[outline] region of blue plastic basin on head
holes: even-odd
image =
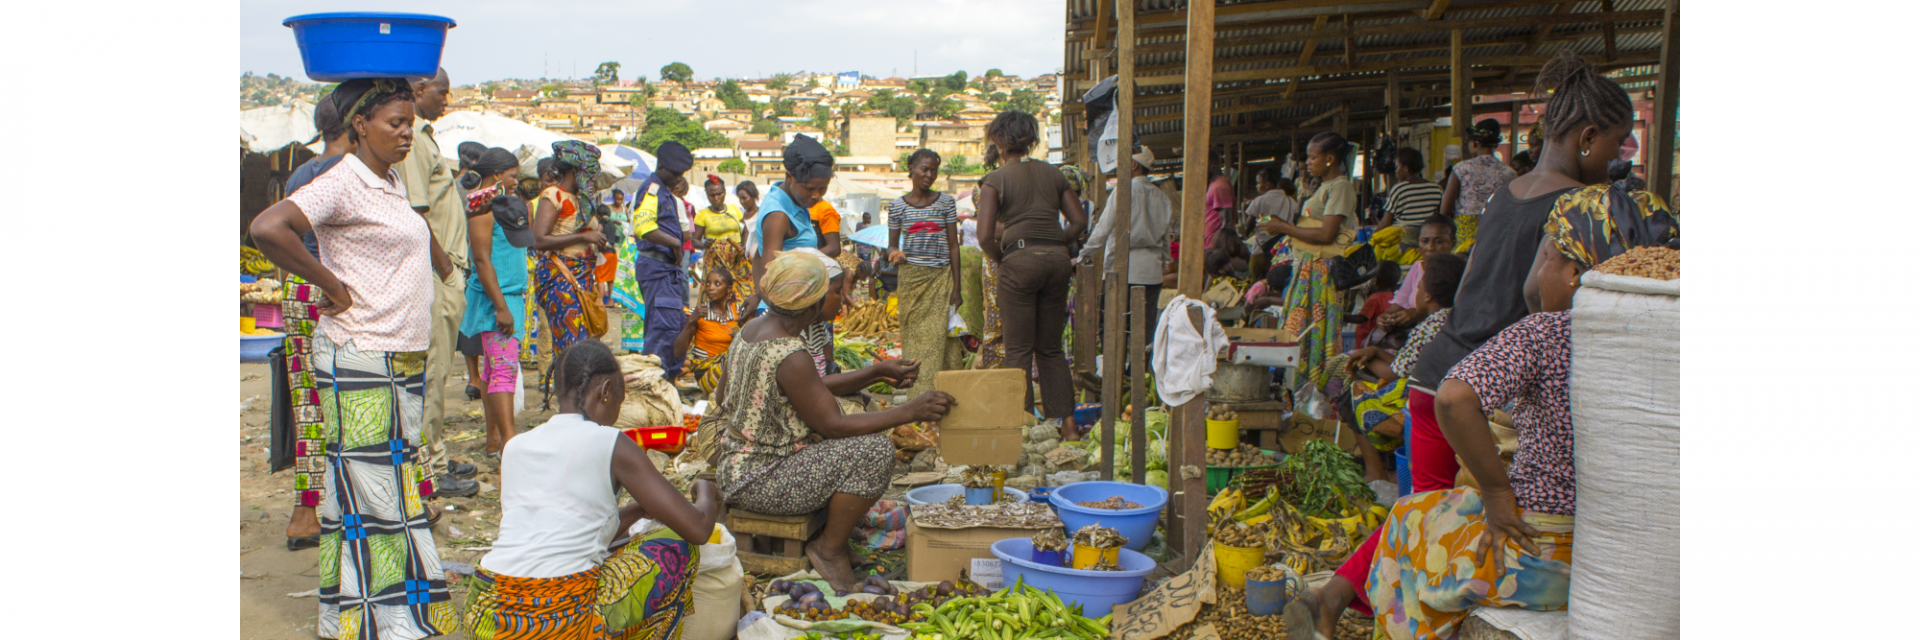
[[[1115,529],[1129,540],[1125,547],[1136,552],[1145,548],[1158,522],[1161,512],[1169,498],[1165,489],[1155,486],[1109,481],[1087,481],[1055,488],[1049,501],[1070,535],[1082,527],[1097,523]],[[1082,507],[1076,503],[1101,501],[1116,496],[1143,506],[1139,508],[1114,510]]]
[[[964,487],[959,484],[936,484],[916,488],[908,491],[905,496],[906,502],[910,505],[921,505],[939,503],[943,503],[955,496],[963,495]],[[1012,495],[1018,503],[1028,501],[1028,495],[1016,489],[1008,488],[1003,488],[1003,495]]]
[[[342,82],[356,78],[401,77],[433,77],[439,68],[447,30],[456,26],[451,18],[424,14],[367,12],[335,12],[299,15],[285,19],[283,26],[292,27],[308,78],[321,82]]]
[[[1100,571],[1080,570],[1057,566],[1047,566],[1028,560],[1033,550],[1030,538],[1020,537],[1001,540],[990,545],[991,552],[1002,561],[1002,571],[1006,585],[1013,585],[1018,581],[1040,590],[1051,590],[1067,605],[1078,603],[1082,608],[1082,615],[1093,619],[1109,614],[1114,606],[1130,602],[1137,598],[1145,577],[1156,568],[1156,563],[1148,556],[1126,549],[1119,550],[1121,571]]]

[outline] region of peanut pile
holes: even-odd
[[[1601,273],[1641,277],[1660,280],[1672,280],[1680,277],[1680,251],[1663,247],[1644,246],[1630,249],[1625,253],[1617,255],[1594,268]]]
[[[1128,509],[1137,509],[1142,507],[1142,505],[1126,500],[1122,497],[1118,496],[1114,496],[1105,500],[1097,501],[1076,502],[1078,506],[1097,509],[1107,509],[1111,510]]]
[[[1207,449],[1207,462],[1208,466],[1233,467],[1256,466],[1275,464],[1279,462],[1254,446],[1243,443],[1233,450]]]

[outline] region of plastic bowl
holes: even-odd
[[[264,362],[268,360],[268,355],[275,347],[280,346],[285,338],[284,334],[275,333],[270,335],[262,335],[258,336],[244,335],[240,336],[240,354],[242,362]]]
[[[435,76],[439,67],[447,30],[457,26],[451,18],[424,14],[369,12],[334,12],[298,15],[285,19],[282,24],[293,30],[308,78],[320,82],[342,82],[356,78],[401,77],[414,78]]]
[[[916,488],[908,491],[905,495],[906,502],[910,505],[922,505],[936,503],[943,503],[955,496],[963,495],[964,487],[959,484],[935,484]],[[1003,488],[1003,495],[1012,495],[1019,502],[1028,502],[1028,495],[1019,490],[1010,488]]]
[[[643,427],[624,429],[622,433],[645,449],[658,450],[669,454],[677,453],[684,447],[689,429],[682,425],[666,425],[662,426]]]
[[[1129,540],[1126,549],[1138,551],[1146,547],[1168,500],[1168,492],[1160,487],[1112,481],[1089,481],[1055,488],[1049,501],[1070,535],[1082,527],[1097,523],[1115,529]],[[1115,496],[1140,504],[1142,508],[1113,510],[1079,507],[1076,502],[1104,500]]]
[[[1021,537],[1001,540],[991,544],[990,551],[1001,560],[1005,584],[1012,585],[1019,581],[1038,590],[1052,590],[1065,604],[1080,604],[1084,617],[1095,618],[1109,614],[1114,606],[1137,600],[1145,577],[1156,568],[1156,563],[1148,556],[1126,549],[1119,550],[1121,571],[1091,571],[1044,565],[1028,560],[1032,552],[1031,539]]]

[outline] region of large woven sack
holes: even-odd
[[[1680,360],[1680,280],[1664,281],[1586,272],[1571,312],[1570,396],[1574,431],[1577,511],[1574,526],[1569,631],[1574,639],[1646,640],[1678,638],[1680,614],[1680,458],[1679,364]]]
[[[736,554],[736,539],[722,525],[716,525],[716,532],[720,534],[721,542],[700,545],[701,562],[692,586],[693,612],[683,621],[681,640],[726,640],[734,636],[741,613],[744,574]]]
[[[624,375],[627,394],[614,427],[622,429],[683,424],[684,418],[678,392],[667,379],[657,355],[628,354],[616,357]]]

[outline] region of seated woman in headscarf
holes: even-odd
[[[718,270],[728,271],[733,291],[730,302],[736,306],[751,294],[751,266],[742,248],[741,232],[748,217],[742,206],[726,202],[727,190],[723,181],[716,175],[708,174],[704,189],[710,206],[700,209],[692,221],[690,237],[696,249],[704,251],[702,270],[706,274]],[[738,187],[743,205],[754,201],[755,190],[751,182],[742,182]],[[714,298],[703,297],[703,302],[712,303]]]
[[[768,261],[758,289],[770,310],[743,326],[725,357],[713,410],[697,445],[716,469],[728,506],[752,512],[775,515],[803,515],[825,508],[828,512],[825,527],[805,551],[813,566],[835,589],[856,590],[847,542],[853,530],[887,487],[893,465],[894,445],[885,432],[902,424],[938,420],[948,412],[954,398],[940,391],[926,392],[905,405],[880,412],[846,414],[835,396],[851,395],[879,380],[904,389],[917,382],[918,364],[901,360],[882,361],[859,371],[820,376],[800,334],[818,321],[834,281],[817,253],[790,251]]]
[[[691,612],[693,579],[699,566],[699,546],[711,539],[721,507],[718,487],[707,479],[693,482],[690,502],[649,461],[647,452],[612,426],[626,395],[620,366],[605,343],[586,339],[561,352],[554,372],[560,412],[547,422],[507,442],[502,462],[501,528],[492,550],[479,560],[476,575],[469,579],[462,627],[476,640],[527,638],[625,638],[635,640],[673,640],[679,638],[682,619]],[[635,502],[618,504],[622,490]],[[630,533],[631,540],[618,546],[612,544]]]

